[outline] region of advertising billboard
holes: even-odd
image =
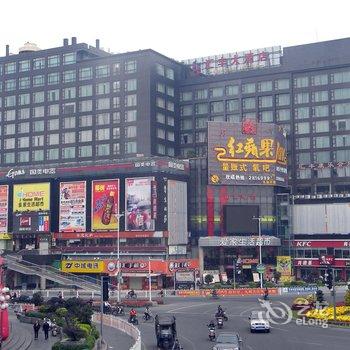
[[[9,189],[8,185],[1,185],[0,188],[0,233],[3,234],[8,232],[8,201]]]
[[[246,119],[241,123],[217,122],[208,122],[208,183],[212,185],[260,185],[287,186],[287,159],[286,138],[281,128],[275,124],[267,123],[258,123],[254,120],[250,119]]]
[[[281,273],[281,278],[279,279],[283,282],[287,282],[290,281],[292,273],[292,261],[291,256],[277,256],[276,259],[276,271]]]
[[[125,206],[127,214],[126,221],[126,231],[153,231],[155,228],[155,221],[152,217],[152,183],[155,179],[152,177],[148,177],[144,178],[125,178]]]
[[[30,183],[28,184],[16,184],[13,188],[13,233],[50,233],[50,183]]]
[[[224,226],[226,234],[258,234],[258,220],[254,219],[259,217],[259,205],[224,205]]]
[[[63,260],[61,263],[61,269],[63,272],[74,273],[100,273],[104,272],[105,264],[104,266],[104,261],[81,260],[80,260]]]
[[[116,217],[119,213],[119,179],[109,179],[107,180],[96,180],[92,181],[92,206],[91,221],[92,219],[91,227],[92,231],[104,231],[115,230],[119,229],[119,219]]]
[[[76,181],[74,182],[61,182],[60,185],[59,210],[59,232],[86,232],[86,181]]]

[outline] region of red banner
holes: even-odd
[[[216,291],[219,296],[246,296],[250,295],[259,296],[264,294],[264,289],[256,288],[253,288],[249,289],[217,289]],[[208,289],[205,289],[201,290],[181,290],[177,291],[177,295],[186,297],[187,296],[209,296],[212,294],[212,290]],[[270,296],[271,295],[277,295],[278,293],[278,289],[276,288],[268,288]]]
[[[331,247],[335,248],[350,247],[350,240],[294,240],[293,243],[293,247],[298,248],[322,248]]]
[[[306,267],[304,268],[311,267],[317,267],[326,268],[327,266],[328,265],[320,264],[320,260],[317,258],[314,259],[294,259],[294,266],[299,267]],[[334,259],[334,260],[331,266],[334,267],[343,267],[350,266],[350,260],[340,259]]]

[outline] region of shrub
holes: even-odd
[[[65,302],[65,306],[68,311],[67,315],[69,315],[73,317],[75,317],[82,323],[92,324],[91,323],[91,319],[93,312],[92,307],[90,304],[79,298],[70,298]]]
[[[206,274],[204,280],[206,284],[208,284],[212,283],[214,278],[213,275],[209,274]]]
[[[91,327],[89,324],[81,324],[83,323],[79,324],[78,326],[84,333],[84,337],[86,338],[91,335],[92,328]]]
[[[42,292],[37,292],[33,294],[32,301],[36,307],[37,306],[42,305],[44,301],[44,299],[41,293]]]
[[[59,307],[56,311],[56,314],[60,317],[65,317],[67,315],[68,311],[66,308],[62,307],[60,309]]]
[[[91,330],[91,335],[96,339],[98,339],[100,335],[98,330],[97,329],[95,325],[92,325]]]
[[[30,317],[38,318],[42,319],[46,316],[43,313],[34,311],[30,311],[26,313],[25,316]]]
[[[63,331],[68,337],[70,339],[73,341],[77,341],[85,337],[85,333],[82,329],[75,325],[69,325],[65,327],[64,326]]]
[[[344,297],[345,304],[346,306],[350,306],[350,290],[347,290],[345,294],[345,299]]]
[[[52,297],[54,298],[50,298],[46,303],[48,310],[48,312],[54,312],[58,309],[64,307],[64,305],[65,303],[63,299],[56,297]]]

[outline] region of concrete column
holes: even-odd
[[[204,253],[203,248],[199,246],[198,249],[199,265],[200,278],[202,278],[202,277],[204,270]]]
[[[40,288],[41,290],[45,290],[46,288],[46,278],[44,276],[40,276]]]

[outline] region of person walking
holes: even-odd
[[[34,332],[34,339],[37,340],[38,338],[38,333],[40,329],[40,327],[41,327],[39,322],[37,321],[36,321],[33,326]]]
[[[43,329],[45,337],[45,340],[47,340],[49,335],[50,326],[48,322],[46,321],[48,320],[46,320],[43,325]]]

